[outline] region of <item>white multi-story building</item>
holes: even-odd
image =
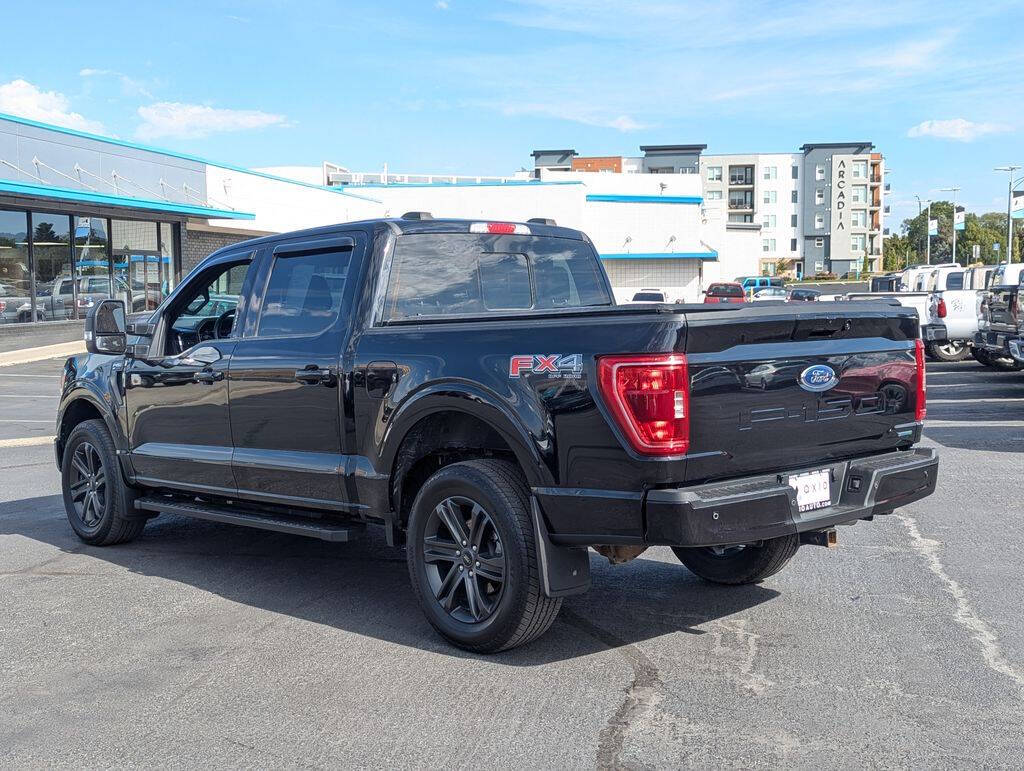
[[[727,224],[733,234],[758,228],[759,238],[737,237],[735,249],[757,249],[756,272],[787,272],[800,276],[826,272],[843,275],[853,271],[881,270],[885,191],[883,158],[870,142],[808,143],[795,153],[707,154],[705,145],[641,146],[642,157],[599,156],[582,158],[574,150],[536,151],[533,155],[537,171],[558,168],[589,172],[675,174],[685,176],[699,174],[707,210],[724,208]],[[723,262],[751,260],[751,254],[733,252],[721,255]]]

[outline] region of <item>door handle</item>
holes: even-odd
[[[316,384],[333,385],[335,380],[334,375],[330,369],[320,368],[315,365],[308,365],[304,368],[296,371],[294,375],[295,380],[302,383],[316,385]]]
[[[223,371],[217,371],[203,370],[195,373],[193,377],[195,382],[200,383],[212,384],[223,380],[225,375]]]

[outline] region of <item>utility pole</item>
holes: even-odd
[[[957,233],[956,224],[956,204],[957,192],[961,189],[957,186],[950,186],[952,187],[940,189],[941,191],[953,193],[953,213],[952,218],[953,222],[952,245],[952,261],[957,263],[956,250]]]
[[[1014,172],[1022,168],[1020,165],[1006,165],[1008,166],[995,167],[995,171],[1004,171],[1008,172],[1008,188],[1007,211],[1007,236],[1006,259],[1007,263],[1012,262],[1012,249],[1013,225],[1011,215]]]

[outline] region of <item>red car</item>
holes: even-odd
[[[740,283],[732,282],[711,283],[705,292],[704,303],[741,303],[745,302],[745,298],[743,288]]]

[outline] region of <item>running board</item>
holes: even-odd
[[[331,542],[348,542],[359,538],[365,528],[362,524],[326,522],[295,517],[286,517],[239,510],[232,507],[177,501],[172,499],[156,497],[147,497],[136,500],[136,509],[177,514],[193,518],[315,538]]]

